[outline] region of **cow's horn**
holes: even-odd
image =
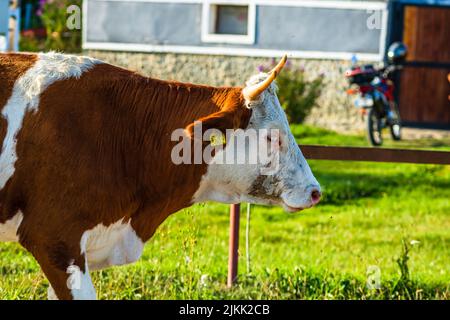
[[[243,91],[244,98],[251,101],[252,100],[256,100],[264,90],[268,88],[273,81],[278,75],[284,66],[287,60],[287,55],[284,55],[278,64],[269,72],[269,76],[262,82],[252,86],[244,88]]]

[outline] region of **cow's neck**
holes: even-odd
[[[123,94],[118,94],[116,98],[119,108],[124,108],[133,115],[128,124],[131,135],[126,137],[124,148],[125,162],[125,170],[130,172],[124,175],[132,178],[136,184],[135,192],[139,193],[141,203],[134,216],[135,225],[144,241],[150,238],[157,227],[167,216],[183,208],[190,206],[194,195],[199,187],[201,178],[206,172],[207,164],[187,164],[175,165],[171,158],[171,150],[178,142],[171,141],[171,135],[174,130],[185,127],[196,120],[220,110],[227,94],[239,88],[218,88],[167,82],[149,79],[131,82],[127,84]]]

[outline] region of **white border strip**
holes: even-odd
[[[201,3],[204,1],[202,0],[95,0],[93,1],[100,2],[140,2],[159,3],[177,3],[184,4]]]
[[[387,8],[387,4],[384,2],[355,1],[324,1],[318,0],[314,1],[308,0],[278,0],[280,1],[272,0],[256,0],[256,5],[269,6],[281,6],[302,7],[325,8],[347,9],[370,10],[382,10]]]
[[[82,37],[82,49],[84,49],[87,44],[87,29],[88,23],[87,25],[88,6],[88,0],[83,0],[82,3],[82,31],[81,29]]]
[[[386,47],[387,32],[388,26],[388,12],[387,8],[382,11],[382,17],[380,35],[379,43],[379,47],[380,61],[384,59],[384,58]]]
[[[239,56],[262,57],[276,57],[285,54],[292,58],[334,59],[345,60],[350,60],[354,53],[359,60],[370,61],[379,61],[383,58],[379,54],[361,53],[339,52],[302,51],[276,50],[263,49],[245,48],[215,47],[184,46],[170,45],[133,44],[123,43],[90,42],[83,45],[83,49],[90,50],[120,51],[137,52],[177,53],[194,54],[218,55]]]
[[[249,4],[269,6],[280,6],[303,7],[328,8],[352,9],[367,10],[381,10],[387,8],[387,3],[383,2],[361,1],[352,1],[344,0],[340,1],[316,0],[220,0],[220,3],[225,4]],[[197,4],[206,2],[203,0],[94,0],[98,2],[139,2],[162,3],[178,3],[182,4],[185,3],[190,4],[195,3]]]

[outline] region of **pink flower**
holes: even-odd
[[[39,0],[39,6],[36,12],[37,17],[38,16],[42,16],[44,7],[47,2],[47,0]]]
[[[286,69],[290,69],[292,67],[292,63],[291,60],[287,60],[285,67]]]

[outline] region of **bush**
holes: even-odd
[[[67,20],[69,16],[67,12],[67,8],[72,5],[76,5],[81,8],[81,0],[40,0],[40,7],[37,13],[41,16],[42,23],[45,27],[47,36],[45,44],[45,50],[53,50],[69,52],[81,52],[81,30],[69,30],[67,27]]]
[[[32,33],[28,32],[23,32],[21,35],[20,39],[19,44],[20,51],[27,52],[35,52],[44,51],[45,49],[45,42],[41,38],[37,37]]]
[[[323,83],[323,76],[318,76],[317,78],[310,80],[306,80],[304,69],[295,69],[291,66],[287,64],[281,73],[277,76],[278,93],[278,97],[290,123],[302,123],[309,114],[311,110],[316,104],[317,98],[320,96]],[[258,71],[269,71],[271,67],[260,66]]]

